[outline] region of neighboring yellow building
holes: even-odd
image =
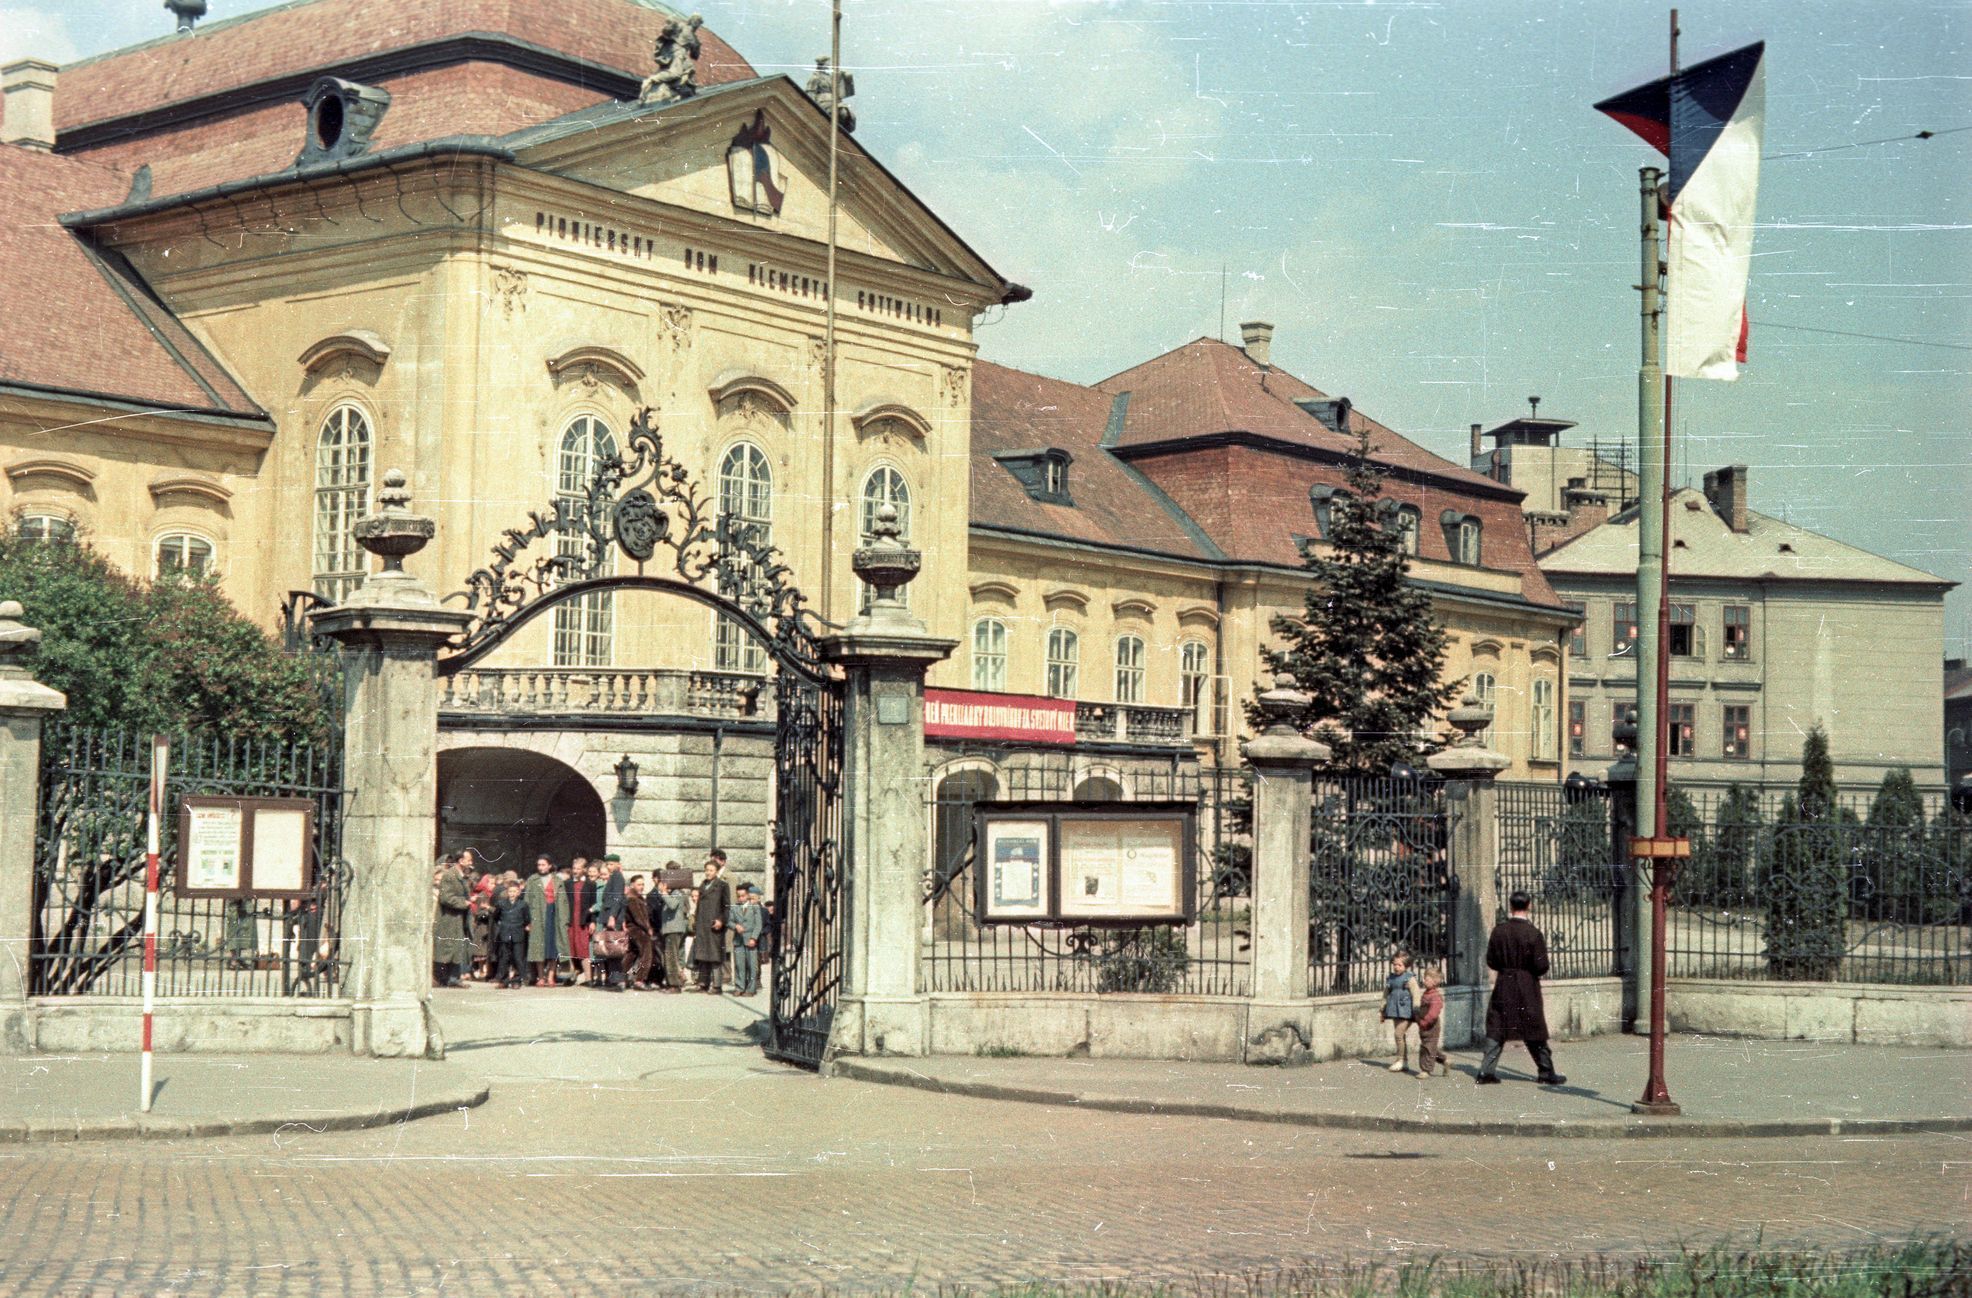
[[[36,535],[79,533],[132,572],[213,571],[237,605],[272,626],[295,591],[334,601],[364,576],[365,559],[348,534],[386,468],[404,468],[438,539],[409,565],[435,590],[460,590],[507,530],[580,488],[645,406],[716,508],[771,536],[826,618],[845,622],[861,599],[847,561],[882,504],[894,504],[925,565],[908,598],[932,630],[966,646],[931,674],[933,687],[1078,699],[1073,760],[1089,778],[1127,779],[1130,766],[1229,761],[1271,613],[1301,606],[1295,536],[1319,533],[1311,487],[1336,483],[1348,414],[1253,354],[1203,341],[1089,389],[974,363],[976,316],[1022,296],[848,136],[844,137],[836,283],[826,283],[828,117],[786,77],[763,77],[705,30],[695,95],[673,102],[639,103],[639,82],[666,14],[630,0],[582,0],[579,24],[503,0],[395,0],[387,32],[360,0],[308,0],[60,68],[29,61],[7,69],[0,188],[14,219],[0,233],[0,507]],[[763,664],[744,638],[686,603],[638,595],[570,602],[443,687],[440,837],[493,855],[627,847],[650,860],[726,845],[749,873],[762,864],[771,731],[746,689]],[[1569,622],[1529,556],[1514,494],[1377,430],[1419,544],[1418,567],[1455,637],[1450,672],[1488,682],[1501,716],[1495,739],[1525,776],[1557,770],[1563,642]],[[838,418],[822,416],[825,302],[837,310]],[[650,791],[629,805],[611,795],[620,755],[643,763]],[[1186,391],[1220,403],[1228,418],[1186,422]],[[936,740],[942,766],[972,746]]]

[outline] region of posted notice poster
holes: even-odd
[[[983,856],[985,872],[981,910],[988,918],[1005,919],[1043,917],[1048,911],[1047,874],[1049,823],[1039,819],[1024,821],[1013,820],[992,822],[987,828]]]
[[[253,812],[253,888],[261,892],[300,892],[307,888],[307,860],[309,848],[308,813],[304,808],[258,807]]]
[[[1182,868],[1183,822],[1171,819],[1143,822],[1118,819],[1064,819],[1061,825],[1062,916],[1094,919],[1157,916],[1175,917],[1183,914]]]
[[[244,817],[239,805],[188,805],[184,813],[181,843],[183,887],[189,890],[236,890],[242,886]]]

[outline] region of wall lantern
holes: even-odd
[[[639,767],[635,761],[626,753],[614,767],[619,793],[625,797],[634,796],[638,788]]]

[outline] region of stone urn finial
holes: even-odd
[[[854,552],[851,566],[856,575],[876,591],[871,610],[901,610],[903,604],[897,594],[919,574],[922,559],[920,552],[902,544],[897,507],[886,502],[878,507],[872,529],[872,541]]]
[[[1482,746],[1480,734],[1492,724],[1494,717],[1492,710],[1483,704],[1476,693],[1468,692],[1461,701],[1461,705],[1450,712],[1447,718],[1450,725],[1463,735],[1453,746],[1460,748],[1478,748]]]
[[[1296,680],[1291,673],[1281,672],[1274,675],[1272,687],[1256,695],[1256,704],[1266,725],[1266,733],[1282,735],[1296,733],[1295,721],[1310,702],[1310,696],[1298,689]]]
[[[378,494],[378,510],[357,520],[351,531],[362,548],[385,559],[384,571],[376,576],[383,579],[409,580],[402,567],[403,559],[422,550],[435,534],[435,523],[432,518],[411,513],[406,474],[400,469],[390,469],[383,475],[383,489]]]
[[[0,603],[0,670],[14,668],[40,641],[42,634],[40,630],[24,624],[20,621],[25,611],[18,601],[8,600]]]

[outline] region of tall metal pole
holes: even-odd
[[[835,455],[837,415],[837,345],[836,334],[839,146],[840,138],[842,0],[832,0],[830,79],[826,265],[824,285],[825,305],[825,330],[823,363],[822,530],[821,618],[832,620],[835,570],[834,523],[837,506]]]
[[[1662,296],[1660,289],[1663,272],[1659,223],[1661,171],[1652,165],[1639,171],[1642,217],[1641,316],[1638,427],[1639,474],[1638,491],[1639,547],[1636,575],[1637,613],[1636,632],[1637,770],[1635,822],[1641,832],[1656,833],[1660,767],[1658,759],[1663,737],[1655,685],[1662,648],[1658,612],[1662,599],[1664,516],[1659,507],[1665,472],[1663,451]],[[1634,965],[1637,1004],[1648,1005],[1655,957],[1654,942],[1636,942]],[[1640,888],[1634,890],[1637,934],[1651,933],[1650,893]]]

